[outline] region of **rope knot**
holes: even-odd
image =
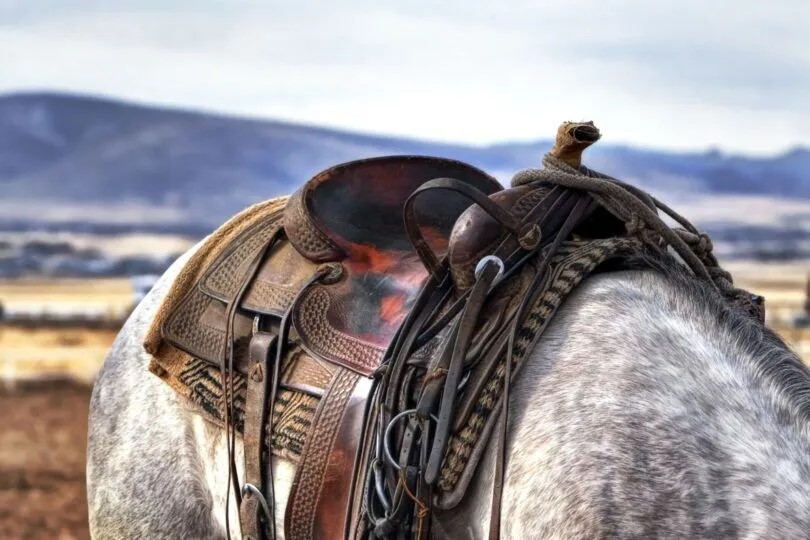
[[[713,251],[713,244],[711,238],[705,233],[700,233],[698,236],[698,240],[697,244],[695,248],[696,253],[700,256],[705,256],[709,254]]]

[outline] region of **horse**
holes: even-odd
[[[511,386],[500,528],[503,538],[686,537],[800,538],[810,532],[810,371],[779,337],[761,323],[731,308],[711,287],[687,274],[679,264],[660,262],[657,269],[644,268],[605,272],[585,279],[564,302]],[[161,300],[193,249],[171,267],[127,320],[110,350],[94,386],[89,414],[87,477],[90,530],[93,538],[206,538],[239,537],[238,512],[233,503],[226,509],[228,482],[226,432],[202,419],[170,388],[146,370],[149,358],[142,348],[143,336]],[[455,509],[435,514],[434,537],[486,538],[497,444],[491,440],[462,502]],[[290,462],[274,460],[275,514],[279,536],[294,469]],[[243,463],[241,440],[236,441],[236,462]]]

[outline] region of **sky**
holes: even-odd
[[[718,149],[737,153],[772,154],[810,143],[810,1],[681,0],[677,1],[553,0],[481,2],[462,0],[382,2],[378,0],[309,1],[165,0],[0,0],[0,93],[33,90],[58,90],[125,98],[139,102],[306,123],[369,132],[478,144],[551,138],[561,120],[593,120],[602,131],[606,142],[676,150]]]

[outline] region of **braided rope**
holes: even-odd
[[[707,236],[702,234],[685,218],[663,203],[642,191],[612,177],[585,167],[574,168],[555,156],[548,154],[543,158],[544,169],[528,169],[517,173],[512,180],[513,186],[544,182],[589,192],[597,202],[627,225],[629,235],[638,237],[649,243],[660,243],[671,246],[683,261],[688,265],[695,275],[713,284],[724,293],[730,293],[733,288],[730,275],[721,269],[711,252],[711,243]],[[674,220],[684,229],[674,229],[668,226],[658,214],[659,209]]]

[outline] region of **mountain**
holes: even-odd
[[[387,154],[428,154],[464,160],[498,176],[504,183],[515,170],[538,165],[541,155],[550,148],[550,140],[478,147],[354,133],[288,123],[240,118],[144,106],[112,100],[55,93],[17,93],[0,96],[0,213],[7,220],[60,221],[79,220],[116,223],[142,220],[152,226],[166,222],[214,226],[251,203],[291,191],[319,170],[342,161]],[[755,158],[711,152],[681,154],[610,145],[602,141],[586,154],[587,165],[657,192],[708,195],[754,195],[810,201],[810,150],[801,147],[775,157]]]

